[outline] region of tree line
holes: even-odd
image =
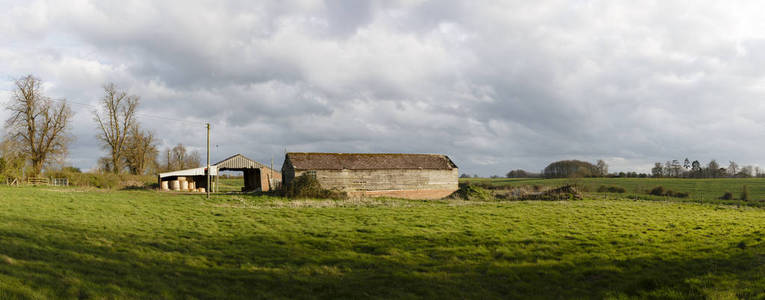
[[[678,159],[664,162],[656,162],[650,173],[627,172],[609,173],[608,166],[604,160],[599,160],[594,164],[585,161],[575,160],[562,160],[551,163],[539,173],[534,173],[519,169],[509,171],[506,175],[507,178],[559,178],[582,177],[621,177],[638,178],[653,177],[658,178],[662,177],[681,178],[734,178],[765,177],[765,170],[757,166],[746,165],[742,166],[730,160],[727,167],[722,167],[715,159],[704,165],[697,160],[691,161],[687,158],[681,163]]]
[[[4,124],[5,134],[0,142],[0,177],[18,179],[39,176],[45,169],[77,169],[64,166],[64,160],[74,139],[70,132],[72,118],[74,114],[65,99],[53,99],[45,95],[42,90],[43,82],[32,74],[15,80],[15,86],[8,103],[5,107],[11,114]],[[200,154],[195,151],[189,151],[182,143],[164,150],[161,163],[157,144],[159,140],[153,131],[142,128],[136,117],[137,110],[140,104],[140,97],[131,94],[112,83],[108,83],[103,86],[104,94],[99,100],[99,110],[92,111],[97,130],[97,137],[106,155],[98,159],[97,171],[119,174],[133,174],[138,175],[151,174],[162,171],[199,167],[201,163]]]
[[[712,160],[706,164],[703,164],[697,160],[691,161],[686,157],[682,163],[678,160],[667,161],[663,163],[657,161],[651,171],[653,177],[695,178],[737,178],[760,177],[765,177],[765,172],[758,166],[740,166],[734,161],[729,161],[727,168],[722,166],[716,160]]]

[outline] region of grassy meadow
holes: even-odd
[[[603,197],[603,193],[596,192],[600,186],[616,186],[625,188],[626,192],[619,195],[611,194],[605,195],[612,198],[633,198],[636,194],[640,199],[689,201],[722,204],[738,204],[760,206],[765,206],[765,178],[728,178],[706,179],[658,178],[587,178],[563,179],[514,178],[461,178],[459,182],[479,184],[499,188],[520,186],[524,185],[557,186],[572,184],[581,187],[584,193],[592,198]],[[648,191],[657,186],[662,186],[666,189],[676,192],[688,192],[690,197],[683,199],[649,196]],[[735,200],[739,198],[745,185],[752,199],[747,204],[740,201],[720,201],[719,198],[726,192],[731,192]]]
[[[469,202],[460,200],[414,201],[393,199],[341,200],[292,200],[249,195],[215,195],[210,201],[199,195],[139,191],[107,191],[98,189],[29,187],[15,188],[0,186],[0,299],[107,298],[223,298],[227,299],[282,298],[661,298],[765,299],[765,209],[741,206],[655,201],[614,200]]]

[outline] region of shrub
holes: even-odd
[[[284,196],[291,198],[307,198],[342,199],[347,198],[347,193],[338,191],[329,190],[322,188],[318,180],[313,176],[304,173],[293,180],[283,189]]]
[[[733,198],[733,194],[730,192],[725,192],[723,196],[721,197],[720,198],[720,199],[725,200],[732,200]]]
[[[626,191],[626,189],[622,187],[616,186],[609,186],[601,185],[597,190],[597,192],[602,193],[606,192],[613,193],[625,193]]]
[[[608,188],[608,192],[613,193],[625,193],[626,191],[626,189],[622,187],[616,186],[612,186]]]
[[[649,192],[649,194],[658,196],[662,196],[666,195],[665,191],[663,186],[658,186],[654,188]]]
[[[454,194],[458,197],[464,200],[473,201],[488,201],[494,199],[491,193],[485,189],[475,185],[467,184],[460,187]]]
[[[689,193],[687,192],[674,192],[673,195],[673,197],[682,198],[687,198],[689,197]]]

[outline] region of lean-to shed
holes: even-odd
[[[207,167],[198,167],[200,168],[195,168],[159,173],[157,177],[159,186],[161,190],[190,191],[195,191],[199,192],[206,191],[207,185]],[[214,177],[218,175],[217,169],[214,165],[210,167],[210,176]]]

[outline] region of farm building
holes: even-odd
[[[207,183],[206,179],[207,171],[207,167],[199,167],[190,169],[171,171],[158,174],[158,181],[160,190],[188,191],[197,192],[205,192],[207,189]],[[218,175],[217,168],[211,166],[210,176],[214,177]]]
[[[218,171],[243,171],[244,183],[243,191],[268,191],[279,187],[281,182],[282,174],[274,170],[265,165],[248,158],[240,154],[236,154],[219,162],[214,165]]]
[[[458,189],[458,168],[447,156],[432,154],[373,154],[351,153],[287,153],[282,169],[284,185],[289,184],[295,177],[307,174],[316,178],[323,188],[341,190],[353,196],[386,196],[416,199],[439,199],[449,195]]]
[[[219,172],[226,171],[239,171],[243,172],[244,184],[243,191],[267,191],[279,187],[281,182],[281,173],[274,170],[265,165],[250,159],[240,154],[236,154],[210,166],[210,172],[213,190],[214,192]],[[206,167],[195,168],[162,173],[158,174],[158,182],[162,190],[191,191],[198,191],[202,192],[206,186]]]

